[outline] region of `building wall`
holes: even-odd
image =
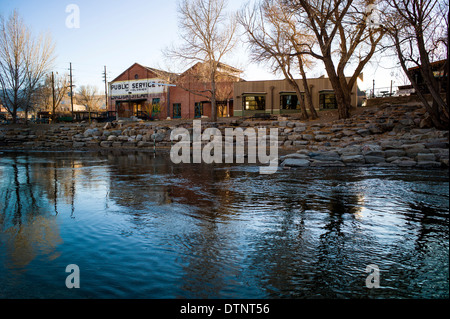
[[[173,104],[177,103],[181,104],[182,114],[182,118],[195,118],[195,107],[196,103],[202,103],[203,107],[203,113],[202,115],[210,117],[211,115],[211,104],[206,96],[210,96],[209,92],[206,91],[210,89],[210,84],[196,82],[195,80],[191,79],[182,84],[185,88],[179,86],[170,88],[170,97],[171,117],[173,117]],[[229,90],[230,94],[219,94],[218,101],[224,103],[225,106],[228,101],[229,114],[232,116],[233,102],[233,83],[216,83],[217,89],[220,93]],[[194,92],[201,92],[204,96],[196,94]],[[223,114],[226,116],[226,106]],[[220,116],[219,111],[217,116]]]
[[[280,95],[292,92],[292,94],[296,94],[294,88],[289,84],[287,80],[270,80],[268,81],[247,81],[234,83],[234,116],[240,116],[251,115],[255,113],[267,113],[271,114],[294,113],[299,113],[299,110],[281,110],[281,100]],[[314,107],[319,111],[319,92],[324,91],[332,91],[332,87],[328,78],[315,78],[307,80],[311,90]],[[243,98],[249,95],[258,95],[265,96],[265,110],[252,111],[250,110],[243,110]],[[357,87],[356,83],[352,91],[352,106],[357,107]],[[296,80],[302,92],[304,91],[303,85],[301,80]]]
[[[153,114],[154,117],[160,119],[165,119],[167,115],[168,90],[166,86],[162,93],[154,93],[156,94],[148,93],[140,94],[136,95],[132,94],[128,96],[122,96],[119,98],[109,95],[108,100],[108,110],[113,111],[117,111],[116,101],[122,102],[123,108],[131,110],[131,109],[136,102],[151,107],[152,101],[155,97],[160,99],[160,108],[159,112]],[[148,79],[161,78],[161,77],[142,66],[136,63],[135,63],[116,78],[110,82],[110,85],[116,83],[114,82],[143,80]],[[129,115],[127,117],[134,115],[128,111]],[[111,89],[109,93],[110,95]]]
[[[198,63],[181,74],[176,83],[178,87],[171,87],[170,92],[171,108],[176,103],[180,103],[182,108],[182,118],[196,118],[195,110],[196,104],[201,103],[203,111],[201,115],[210,117],[212,112],[210,100],[211,94],[211,84],[208,80],[208,75],[203,63]],[[216,97],[218,104],[226,105],[228,103],[229,115],[233,114],[231,111],[233,103],[232,102],[233,96],[234,82],[241,79],[234,74],[227,73],[226,69],[220,69],[216,81]],[[223,113],[218,109],[217,116],[227,116],[227,111],[225,106]]]
[[[169,117],[174,118],[174,108],[175,104],[181,106],[181,118],[190,119],[202,116],[211,117],[211,103],[209,100],[211,95],[210,90],[211,84],[204,80],[204,76],[199,76],[203,64],[199,63],[188,70],[177,78],[176,86],[165,86],[163,93],[153,94],[149,92],[145,94],[133,95],[135,94],[128,95],[126,90],[122,90],[124,94],[119,97],[111,96],[111,85],[132,81],[141,80],[147,79],[162,78],[161,71],[147,68],[136,63],[110,82],[110,95],[108,99],[108,110],[113,111],[117,111],[116,101],[122,102],[122,106],[119,110],[119,116],[128,117],[135,114],[131,111],[135,103],[143,103],[147,105],[151,105],[154,98],[160,98],[160,113],[153,114],[155,118],[162,119]],[[233,83],[240,78],[234,76],[225,76],[220,80],[216,84],[218,102],[223,101],[224,116],[227,116],[226,112],[228,103],[229,116],[233,114]],[[196,116],[196,105],[202,104],[202,112]],[[123,109],[127,110],[126,115]],[[222,116],[219,112],[217,116]],[[201,94],[194,94],[197,92]]]
[[[171,117],[173,117],[173,105],[177,103],[181,105],[181,117],[186,119],[195,118],[195,103],[203,103],[203,115],[210,117],[211,115],[211,103],[207,102],[207,98],[193,93],[182,88],[178,86],[176,87],[170,87],[170,97]],[[187,85],[187,89],[194,90],[205,90],[204,86],[196,85]]]

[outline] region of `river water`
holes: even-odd
[[[423,170],[375,168],[311,168],[295,170],[280,170],[274,175],[260,175],[258,166],[251,164],[172,164],[168,156],[149,153],[109,153],[3,152],[0,156],[0,298],[445,298],[449,298],[449,170]],[[80,288],[67,289],[66,280],[72,273],[66,267],[73,264],[78,266]],[[368,288],[366,280],[376,272],[366,271],[367,265],[375,265],[378,270],[379,287]]]

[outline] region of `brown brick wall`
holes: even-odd
[[[173,117],[173,105],[177,103],[181,104],[181,117],[186,119],[190,118],[194,118],[195,112],[195,103],[203,102],[203,115],[211,117],[211,102],[205,102],[209,100],[210,93],[208,91],[200,93],[207,96],[202,96],[188,91],[187,89],[195,91],[204,91],[210,88],[209,84],[202,83],[196,80],[195,76],[189,75],[183,76],[183,85],[186,89],[179,86],[173,87],[168,87],[169,95],[167,92],[162,94],[150,94],[147,99],[147,103],[151,104],[153,98],[160,98],[161,108],[161,112],[155,116],[159,119],[164,119],[168,116]],[[136,63],[126,70],[111,82],[133,80],[135,80],[135,74],[139,79],[158,78],[159,76],[146,68]],[[220,95],[219,100],[225,98],[233,99],[233,83],[217,83],[217,89]],[[116,111],[116,101],[128,102],[126,99],[116,100],[112,100],[109,96],[108,109],[112,111]],[[230,103],[230,113],[232,116],[232,103]],[[169,112],[167,110],[169,98]]]

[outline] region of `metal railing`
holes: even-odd
[[[374,88],[368,89],[365,91],[367,100],[368,99],[373,98],[378,98],[396,96],[405,96],[413,94],[415,92],[413,88],[410,86],[404,85],[400,86],[394,85],[393,86],[385,87]]]
[[[386,87],[372,88],[365,91],[366,95],[366,98],[374,98],[385,97],[396,96],[398,92],[399,91],[398,86],[394,86],[390,87]]]

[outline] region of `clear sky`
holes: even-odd
[[[107,68],[108,81],[112,80],[127,68],[136,62],[146,66],[163,69],[170,68],[161,50],[178,40],[177,7],[177,0],[45,0],[41,1],[21,0],[0,0],[0,14],[7,18],[15,8],[34,34],[49,32],[56,44],[56,59],[53,71],[60,73],[68,73],[69,63],[72,63],[74,81],[76,85],[90,84],[98,86],[100,92],[104,93],[103,72],[105,64]],[[237,49],[225,62],[244,70],[243,78],[247,80],[261,80],[282,78],[270,73],[267,67],[250,63],[244,44],[239,44]],[[364,78],[363,89],[372,87],[372,78],[376,77],[376,87],[389,86],[392,70],[385,70],[382,65],[375,63],[364,70]],[[76,4],[79,9],[79,28],[69,28],[65,22],[73,12],[65,12],[69,4]],[[245,2],[241,0],[228,0],[228,10],[239,10]],[[308,76],[319,76],[325,73],[320,61],[315,69],[309,72]]]

